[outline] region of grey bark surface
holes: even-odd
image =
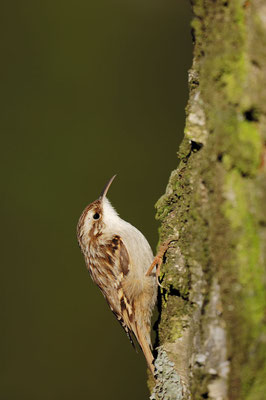
[[[157,217],[161,222],[160,234],[161,242],[172,238],[161,269],[160,312],[158,327],[158,355],[156,359],[157,381],[150,399],[178,400],[195,399],[236,399],[259,400],[265,399],[266,387],[265,273],[266,253],[266,83],[266,3],[262,0],[194,0],[192,5],[194,14],[192,25],[194,41],[194,55],[192,68],[189,72],[189,100],[187,108],[185,135],[179,150],[180,164],[170,177],[166,192],[157,203]]]

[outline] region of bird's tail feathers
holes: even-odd
[[[153,363],[154,359],[149,343],[146,338],[142,331],[136,326],[135,335],[141,348],[146,359],[147,364],[149,368],[153,375],[154,375],[154,367]]]

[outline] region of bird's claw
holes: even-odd
[[[160,268],[162,264],[164,255],[166,252],[168,248],[170,243],[174,241],[178,241],[176,240],[178,239],[172,238],[168,240],[161,245],[158,252],[153,261],[151,265],[147,271],[145,275],[147,276],[151,275],[151,274],[155,266],[156,268],[156,280],[158,285],[162,288],[164,288],[163,287],[159,281],[160,272]]]

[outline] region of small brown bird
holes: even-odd
[[[154,374],[153,358],[151,347],[150,331],[151,323],[151,315],[156,301],[157,291],[156,275],[152,270],[161,262],[156,259],[153,263],[153,254],[148,242],[141,232],[129,223],[120,218],[106,196],[108,190],[115,177],[114,175],[108,182],[99,198],[87,206],[80,217],[77,228],[77,236],[80,247],[84,255],[86,264],[93,280],[101,290],[111,309],[126,332],[132,343],[132,332],[136,338],[143,352],[150,370]]]

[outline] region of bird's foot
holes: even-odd
[[[150,276],[154,268],[156,268],[156,279],[159,286],[162,287],[162,286],[159,281],[160,271],[161,266],[163,261],[163,258],[165,254],[168,249],[170,243],[177,240],[172,238],[166,241],[161,245],[160,246],[158,251],[152,263],[148,269],[145,275],[148,276]]]

